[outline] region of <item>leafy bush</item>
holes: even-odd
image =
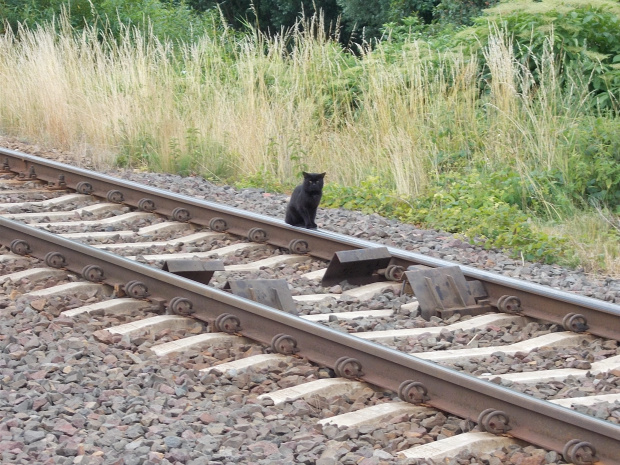
[[[434,14],[435,18],[444,23],[449,23],[459,25],[468,25],[472,24],[474,18],[480,16],[483,9],[488,8],[499,2],[499,0],[441,0],[435,9]]]
[[[603,203],[620,215],[620,126],[618,118],[613,119],[605,118],[597,118],[584,122],[577,132],[575,145],[577,150],[575,156],[570,158],[571,185],[567,186],[575,196],[588,203]]]
[[[509,203],[515,196],[519,196],[523,186],[518,186],[517,178],[497,176],[486,177],[475,171],[465,175],[453,172],[443,174],[434,186],[430,187],[426,195],[411,201],[403,199],[376,178],[369,178],[356,188],[328,185],[324,189],[322,207],[354,209],[368,214],[377,212],[383,216],[459,234],[484,247],[505,249],[517,257],[534,261],[571,263],[573,257],[565,239],[551,236],[536,229],[528,216],[518,205]]]
[[[321,205],[330,208],[341,208],[360,211],[367,214],[378,213],[386,217],[407,221],[412,219],[410,204],[400,197],[386,183],[376,176],[372,176],[361,182],[357,187],[344,186],[330,183],[325,186]]]
[[[493,247],[506,248],[528,260],[551,262],[559,259],[566,260],[570,258],[566,249],[566,240],[548,235],[535,229],[528,215],[516,204],[511,202],[523,187],[515,183],[515,178],[506,178],[500,183],[501,176],[485,176],[474,170],[466,175],[455,173],[444,174],[432,190],[432,194],[418,201],[415,210],[415,218],[429,226],[445,230],[449,232],[462,234],[471,240],[478,241],[488,248]]]
[[[610,10],[600,6],[594,6],[585,4],[574,8],[559,7],[551,7],[541,11],[527,8],[505,12],[500,7],[488,10],[488,15],[474,19],[475,27],[465,31],[456,37],[456,42],[469,45],[474,49],[485,46],[491,33],[488,22],[494,21],[514,36],[514,56],[538,78],[541,65],[534,57],[542,57],[544,48],[551,44],[557,61],[558,70],[572,67],[580,70],[585,81],[590,82],[591,90],[595,93],[597,98],[593,100],[598,108],[620,110],[620,14],[618,10]]]
[[[191,41],[193,33],[200,33],[211,18],[211,15],[198,16],[182,2],[158,0],[0,0],[0,17],[5,18],[6,23],[0,24],[0,33],[6,24],[16,31],[18,23],[34,28],[38,24],[55,21],[66,13],[70,25],[78,31],[87,25],[91,26],[97,23],[105,25],[109,31],[120,37],[124,28],[128,26],[136,27],[144,30],[151,29],[154,35],[160,39]]]
[[[218,9],[224,17],[227,23],[238,29],[245,29],[249,24],[264,32],[275,34],[279,33],[284,29],[292,28],[299,20],[303,16],[307,18],[311,17],[320,11],[323,16],[325,24],[329,29],[334,30],[341,11],[336,0],[262,0],[258,2],[251,0],[222,1],[216,0],[187,0],[187,4],[196,11],[201,12]]]
[[[302,17],[308,18],[319,13],[323,16],[325,29],[340,37],[342,43],[361,42],[361,38],[367,40],[381,36],[381,25],[416,13],[427,23],[431,23],[434,7],[439,0],[380,0],[373,3],[359,0],[262,0],[258,2],[250,0],[240,0],[233,2],[213,0],[188,0],[187,4],[192,8],[201,12],[218,8],[228,23],[238,29],[243,29],[250,25],[263,32],[275,34],[295,26]]]

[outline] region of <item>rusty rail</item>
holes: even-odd
[[[61,186],[167,216],[180,221],[188,221],[217,230],[225,230],[233,234],[281,247],[292,249],[302,244],[310,255],[329,261],[337,252],[378,246],[374,243],[322,230],[310,230],[292,227],[277,219],[206,201],[200,200],[104,175],[8,149],[0,149],[0,171],[18,173],[22,179],[39,179],[57,186]],[[467,279],[483,282],[490,303],[496,307],[503,296],[516,296],[520,301],[520,314],[556,323],[570,329],[567,316],[576,316],[579,322],[587,325],[589,333],[620,341],[620,306],[610,303],[553,289],[465,266],[459,266]],[[394,264],[405,268],[414,265],[423,265],[431,267],[444,267],[456,264],[447,261],[388,247]]]
[[[138,297],[146,297],[159,302],[171,312],[173,307],[180,313],[189,314],[209,323],[213,329],[237,333],[267,344],[284,335],[295,345],[299,355],[320,364],[335,368],[346,357],[356,373],[356,378],[396,392],[412,382],[421,383],[426,391],[425,403],[456,415],[486,424],[485,419],[496,416],[502,420],[499,433],[509,428],[509,434],[545,448],[562,452],[568,445],[574,455],[594,448],[597,452],[596,459],[605,464],[615,464],[620,456],[620,427],[570,410],[437,365],[374,343],[307,321],[274,309],[154,268],[0,217],[0,243],[11,248],[15,253],[37,257],[52,265],[78,273],[91,280],[104,282],[132,294],[131,287],[140,289]]]

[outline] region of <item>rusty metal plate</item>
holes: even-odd
[[[282,279],[250,279],[246,280],[228,280],[223,290],[229,290],[235,295],[276,308],[288,313],[297,314],[297,309],[286,280]]]
[[[482,282],[477,280],[469,280],[465,282],[467,283],[470,294],[474,297],[476,301],[480,302],[480,299],[485,299],[489,296]]]
[[[405,272],[405,282],[419,301],[422,317],[428,320],[432,316],[439,315],[444,319],[456,312],[473,315],[482,313],[492,310],[486,301],[483,305],[478,304],[472,293],[472,289],[476,295],[485,292],[473,283],[471,290],[459,266],[448,266],[438,268],[409,270]]]
[[[184,277],[203,284],[208,284],[215,271],[225,271],[224,263],[220,260],[209,260],[205,261],[197,260],[175,259],[165,261],[162,270]]]
[[[392,256],[386,247],[377,247],[336,252],[331,260],[322,280],[322,286],[330,286],[338,283],[346,279],[351,284],[361,285],[378,281],[382,278],[375,272],[381,269],[385,269],[390,263]]]

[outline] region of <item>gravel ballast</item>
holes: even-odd
[[[228,347],[205,354],[194,352],[158,360],[148,349],[152,342],[118,336],[102,339],[100,329],[120,322],[116,317],[68,318],[61,316],[59,310],[97,301],[98,296],[84,296],[84,300],[59,303],[53,299],[48,302],[33,301],[21,293],[32,288],[27,282],[22,289],[12,283],[0,287],[0,454],[1,463],[30,464],[178,464],[273,463],[364,464],[416,463],[396,458],[398,451],[467,430],[467,423],[443,414],[396,419],[384,429],[374,425],[344,429],[317,426],[318,419],[390,399],[391,393],[368,392],[363,399],[320,399],[314,404],[299,400],[279,408],[256,396],[274,389],[274,377],[252,371],[239,378],[218,374],[202,374],[195,369],[219,357],[240,358],[251,347]],[[354,236],[599,299],[620,303],[620,281],[608,278],[590,276],[582,271],[515,260],[500,252],[475,247],[447,233],[421,229],[380,217],[342,210],[320,210],[316,220],[320,228]],[[228,186],[218,186],[197,177],[109,170],[106,174],[283,219],[288,197],[253,189],[238,190]],[[472,461],[466,453],[457,455],[450,463],[533,464],[564,463],[557,453],[517,447]],[[528,388],[534,396],[548,398],[558,393],[596,385],[618,386],[618,378],[601,377],[598,381],[556,384],[550,391],[541,391],[542,387]],[[285,366],[277,378],[287,380],[329,376],[328,372],[296,366]],[[70,156],[17,143],[6,143],[2,146],[72,163]],[[353,310],[388,308],[385,296],[380,296],[375,301],[345,304]],[[601,418],[618,418],[618,405],[585,408]],[[0,275],[30,266],[22,260],[0,266]],[[557,353],[556,359],[583,358],[568,349]],[[376,327],[376,323],[356,322],[364,331]],[[390,300],[397,310],[401,302],[397,295]],[[617,346],[605,348],[611,353],[617,353]],[[512,359],[505,361],[507,365],[517,363]]]

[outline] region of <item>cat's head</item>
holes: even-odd
[[[311,173],[303,172],[304,180],[304,190],[307,192],[321,192],[323,185],[323,180],[326,173],[325,172],[321,173]]]

